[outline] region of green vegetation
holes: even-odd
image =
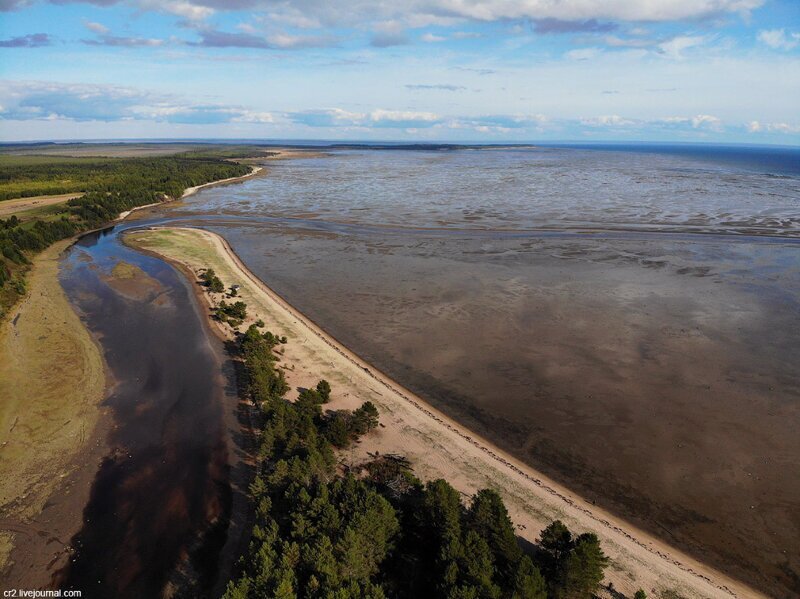
[[[221,293],[224,291],[225,287],[221,280],[212,268],[207,268],[200,276],[200,278],[212,293]]]
[[[368,401],[355,411],[322,411],[331,394],[331,386],[323,379],[312,389],[303,389],[294,403],[283,398],[288,388],[282,372],[275,367],[277,337],[253,325],[241,336],[240,351],[246,376],[245,392],[263,412],[258,471],[250,489],[256,508],[250,545],[227,589],[225,599],[273,597],[285,598],[376,599],[387,597],[443,597],[453,599],[589,599],[599,586],[607,561],[594,534],[573,535],[561,522],[555,522],[542,532],[540,546],[532,556],[522,550],[501,497],[494,490],[482,489],[465,506],[459,493],[443,479],[424,484],[413,475],[406,460],[397,456],[380,456],[341,475],[337,469],[333,446],[344,447],[378,425],[378,410]]]
[[[229,160],[244,159],[256,156],[264,157],[277,154],[274,152],[265,151],[263,147],[248,145],[229,145],[221,146],[217,145],[188,151],[181,154],[181,156],[191,158],[220,158]]]
[[[6,220],[0,219],[0,317],[24,291],[24,275],[30,263],[30,257],[56,241],[102,225],[116,218],[120,213],[136,207],[180,196],[186,188],[216,180],[246,175],[250,167],[214,157],[192,156],[188,154],[153,158],[75,158],[67,157],[0,155],[0,200],[19,197],[76,192],[84,192],[83,196],[51,209],[39,217],[23,221],[14,216]]]
[[[323,433],[330,443],[338,448],[346,448],[353,441],[378,425],[378,410],[371,402],[365,402],[361,407],[351,413],[345,410],[332,412],[326,420]]]
[[[209,149],[203,157],[191,152],[182,155],[151,158],[120,158],[25,156],[0,155],[0,201],[13,198],[81,192],[149,194],[151,202],[163,196],[179,197],[185,188],[217,179],[243,175],[250,171],[248,167],[222,160]]]
[[[215,317],[223,322],[227,322],[233,328],[240,326],[247,316],[246,305],[243,301],[238,301],[232,304],[229,304],[223,300],[215,310]]]

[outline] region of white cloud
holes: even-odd
[[[337,38],[330,36],[299,36],[282,33],[277,33],[266,37],[268,43],[276,48],[285,49],[320,48],[335,46],[338,41]]]
[[[215,9],[208,6],[196,4],[187,0],[139,0],[140,7],[144,9],[172,14],[178,16],[191,22],[198,22],[206,19],[215,13]]]
[[[745,15],[764,4],[765,0],[512,0],[407,0],[400,2],[365,0],[305,0],[299,1],[251,0],[247,5],[258,11],[264,11],[270,20],[278,20],[295,27],[317,27],[327,25],[358,24],[363,25],[371,21],[395,19],[402,22],[404,26],[418,28],[433,25],[449,26],[463,20],[484,21],[505,21],[517,19],[556,19],[574,21],[597,19],[639,22],[661,22],[712,17],[733,13]],[[195,20],[206,18],[209,10],[238,10],[244,3],[224,0],[170,0],[165,4],[156,0],[137,0],[147,8],[178,14],[180,10],[189,13],[188,5],[199,10],[196,15],[181,14],[184,18]]]
[[[570,60],[579,60],[577,61],[587,60],[591,59],[597,56],[601,51],[599,48],[583,48],[567,51],[564,56]]]
[[[275,123],[276,120],[274,114],[267,112],[260,112],[243,110],[239,115],[232,118],[232,122],[238,122],[255,123],[268,124]]]
[[[600,2],[592,2],[585,0],[562,0],[558,2],[551,0],[433,0],[428,2],[418,1],[407,4],[416,8],[427,6],[435,10],[477,20],[490,21],[521,18],[554,18],[566,20],[599,19],[614,19],[636,21],[666,21],[682,19],[706,17],[728,12],[745,14],[762,5],[765,0],[615,0]]]
[[[370,113],[369,117],[372,122],[406,122],[410,121],[431,122],[437,121],[441,118],[437,115],[429,112],[403,111],[396,111],[380,109],[376,109]]]
[[[110,33],[110,29],[102,24],[97,22],[85,21],[84,26],[89,30],[93,32],[102,35]]]
[[[670,116],[656,119],[652,122],[678,126],[691,126],[691,128],[700,130],[707,129],[715,131],[722,131],[722,120],[716,116],[704,114],[699,114],[692,117],[684,116]]]
[[[700,114],[691,118],[692,127],[696,129],[707,128],[717,131],[721,130],[722,126],[722,121],[718,117],[710,115]]]
[[[640,37],[622,38],[614,35],[610,35],[603,38],[604,43],[610,47],[621,48],[644,48],[653,46],[661,43],[660,40]]]
[[[749,132],[754,133],[763,131],[763,127],[761,123],[758,121],[753,120],[755,121],[752,121],[747,124],[747,128]]]
[[[665,117],[658,119],[658,122],[669,124],[674,124],[678,125],[683,124],[687,124],[691,122],[691,119],[687,117],[675,116],[668,116],[670,117]]]
[[[777,123],[771,123],[767,125],[767,130],[771,132],[790,133],[800,133],[800,125],[794,125],[783,122]]]
[[[297,9],[293,8],[288,8],[283,12],[270,12],[264,17],[258,19],[267,22],[279,22],[292,27],[304,29],[313,29],[322,27],[322,23],[316,18],[310,15],[305,15]]]
[[[463,39],[476,39],[483,38],[484,34],[478,32],[466,31],[455,31],[451,36],[452,39],[462,40]]]
[[[409,40],[405,32],[405,27],[403,23],[398,20],[393,19],[374,24],[373,27],[375,31],[370,42],[372,46],[382,48],[407,44]]]
[[[666,56],[675,59],[682,59],[684,51],[697,46],[704,44],[707,40],[706,36],[687,36],[677,36],[667,41],[660,43],[658,46],[661,52]]]
[[[274,119],[271,113],[252,111],[238,106],[214,104],[194,104],[185,98],[163,94],[158,94],[127,87],[87,84],[69,84],[29,81],[3,81],[0,89],[5,107],[1,119],[13,121],[30,121],[55,120],[81,123],[92,122],[150,121],[201,125],[237,122],[252,123],[272,123]]]
[[[591,118],[581,119],[581,124],[592,126],[600,126],[615,127],[636,125],[635,121],[616,115],[605,115]]]
[[[446,38],[442,36],[429,33],[425,33],[419,38],[424,42],[428,43],[432,43],[441,42],[446,40]]]
[[[777,29],[773,30],[761,30],[758,32],[757,39],[771,48],[781,50],[790,50],[796,47],[800,44],[800,32],[789,32],[785,29]]]

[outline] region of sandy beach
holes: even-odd
[[[352,408],[368,400],[376,404],[381,412],[381,428],[340,457],[344,463],[359,463],[375,452],[402,454],[409,458],[417,474],[423,479],[446,478],[467,497],[480,488],[491,487],[502,493],[521,538],[533,542],[541,529],[554,519],[560,519],[577,532],[592,531],[599,536],[612,563],[606,573],[606,584],[630,597],[639,587],[658,597],[671,592],[683,597],[755,597],[764,596],[605,512],[493,446],[439,412],[359,358],[293,308],[247,270],[223,238],[204,230],[175,228],[140,231],[128,234],[128,240],[138,247],[154,252],[197,274],[201,268],[213,267],[226,285],[241,284],[239,295],[248,305],[249,322],[262,318],[270,331],[289,337],[280,363],[292,388],[309,387],[322,377],[330,381],[333,387],[331,409]],[[210,305],[222,299],[205,295]],[[222,325],[216,324],[222,334],[232,334]]]

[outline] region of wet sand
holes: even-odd
[[[251,320],[262,317],[270,330],[290,337],[280,364],[293,388],[309,385],[322,377],[331,381],[334,389],[333,407],[352,407],[366,400],[375,402],[381,411],[382,427],[350,452],[345,452],[343,459],[350,462],[366,458],[369,452],[400,453],[409,456],[417,472],[424,478],[445,477],[467,495],[484,486],[496,488],[504,495],[521,537],[533,541],[541,528],[553,518],[563,518],[573,529],[596,531],[614,562],[606,577],[618,590],[630,594],[641,586],[651,592],[674,591],[685,597],[758,596],[756,592],[699,563],[581,499],[450,419],[353,354],[282,300],[249,272],[221,238],[200,230],[157,230],[131,233],[132,242],[181,262],[196,273],[200,267],[212,266],[228,285],[234,282],[241,285],[240,295],[247,304]]]

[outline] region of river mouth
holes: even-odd
[[[230,441],[226,420],[227,406],[236,402],[235,382],[221,343],[209,333],[188,281],[168,264],[122,245],[117,228],[83,236],[62,259],[61,284],[91,332],[99,339],[114,383],[106,400],[114,420],[107,441],[112,451],[101,461],[83,517],[83,528],[70,542],[75,551],[67,566],[53,577],[56,586],[81,590],[84,597],[147,597],[172,596],[177,591],[199,597],[209,594],[216,581],[220,552],[226,540],[233,500],[230,461]]]

